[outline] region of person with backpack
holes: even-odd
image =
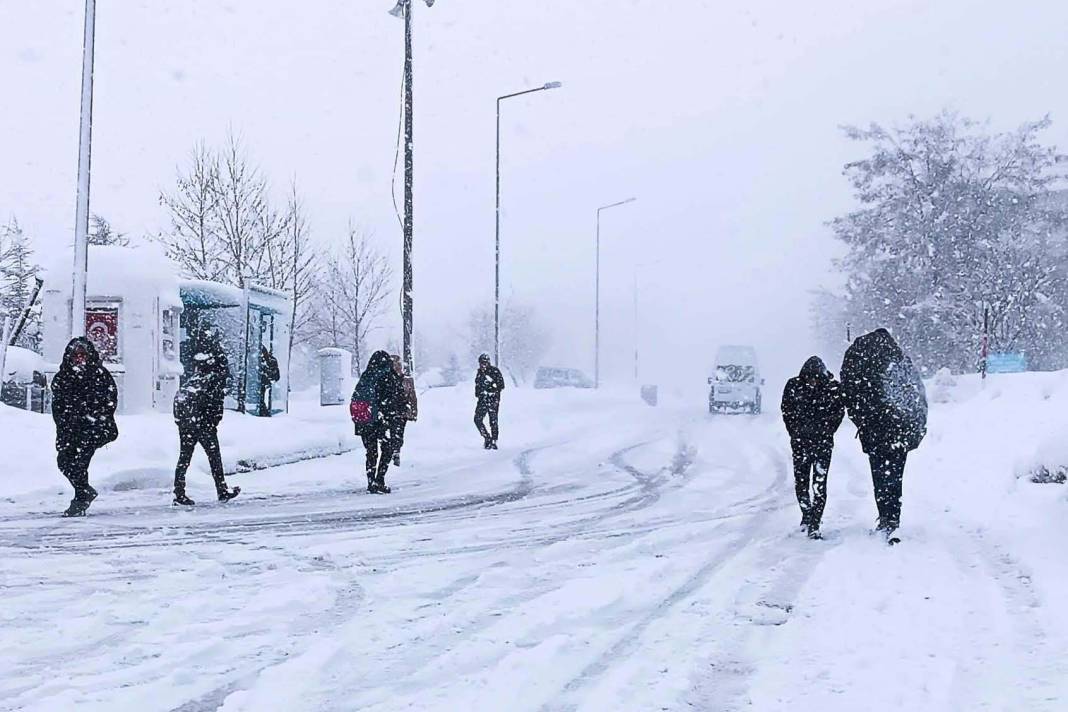
[[[63,517],[83,516],[98,493],[89,483],[89,468],[91,460],[98,449],[118,439],[118,430],[115,417],[119,395],[114,379],[102,362],[98,351],[91,341],[82,336],[71,340],[66,347],[60,368],[52,382],[52,413],[56,428],[57,466],[74,488],[74,496]]]
[[[401,411],[400,405],[403,400],[403,382],[394,369],[392,360],[386,351],[376,351],[371,357],[353,392],[350,404],[350,414],[355,426],[355,433],[361,437],[365,448],[366,460],[367,492],[373,494],[388,494],[392,491],[385,483],[385,476],[394,453],[395,437],[390,431],[390,426],[396,423]]]
[[[819,539],[821,522],[826,503],[828,474],[833,450],[834,436],[845,416],[844,400],[839,385],[820,358],[813,356],[805,362],[798,376],[790,379],[785,386],[781,407],[784,422],[790,437],[793,460],[796,494],[802,514],[801,526],[806,528],[809,538]]]
[[[896,532],[900,524],[903,475],[908,453],[918,447],[926,434],[928,406],[924,384],[917,370],[887,330],[881,328],[855,339],[846,352],[841,369],[841,381],[849,416],[857,428],[862,448],[869,458],[878,513],[877,531],[883,533],[891,544],[899,542]]]
[[[395,416],[390,425],[390,436],[393,442],[393,454],[392,461],[395,468],[400,466],[400,454],[405,442],[405,434],[407,423],[416,421],[418,417],[418,398],[414,381],[411,375],[405,371],[401,357],[397,355],[391,356],[394,371],[401,380],[402,388],[399,401],[395,410]]]
[[[501,371],[491,363],[490,356],[484,353],[479,356],[479,368],[475,377],[475,390],[476,406],[474,421],[478,430],[484,441],[484,447],[488,450],[496,450],[499,433],[499,412],[501,395],[505,387],[505,382]],[[486,430],[485,421],[488,416],[490,428]]]
[[[280,379],[280,371],[278,361],[264,345],[261,349],[258,372],[261,398],[259,408],[259,416],[264,417],[271,417],[272,385]]]
[[[178,428],[180,449],[174,480],[174,505],[192,506],[196,503],[186,493],[186,476],[195,448],[199,443],[207,456],[218,500],[224,503],[239,495],[240,487],[228,489],[225,479],[217,429],[223,417],[226,390],[230,375],[227,356],[213,331],[207,328],[198,333],[191,344],[192,352],[190,372],[176,395],[173,406],[173,415]]]

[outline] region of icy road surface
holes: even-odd
[[[867,533],[874,519],[871,483],[848,424],[839,437],[825,528],[828,540],[811,543],[799,533],[787,444],[776,416],[710,418],[694,408],[662,408],[655,412],[632,402],[582,400],[583,406],[530,415],[530,407],[562,408],[559,399],[526,407],[530,422],[516,425],[499,453],[481,451],[466,417],[411,429],[405,467],[390,473],[394,494],[384,498],[363,493],[358,452],[232,478],[246,493],[229,505],[209,503],[208,477],[194,471],[193,511],[172,508],[163,488],[115,488],[103,493],[84,520],[56,519],[64,501],[15,499],[0,506],[0,710],[1058,710],[1068,706],[1064,565],[1048,563],[1041,583],[1020,560],[1019,543],[955,515],[941,453],[961,446],[935,425],[928,453],[906,474],[905,542],[892,550]]]

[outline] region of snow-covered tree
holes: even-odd
[[[392,271],[387,260],[374,246],[371,235],[351,225],[344,245],[325,258],[323,268],[319,270],[313,298],[315,306],[309,319],[308,329],[315,331],[319,345],[344,348],[353,352],[355,369],[362,367],[365,356],[367,337],[378,327],[389,297]]]
[[[129,240],[125,233],[117,232],[106,218],[94,213],[90,218],[90,227],[87,237],[89,245],[98,245],[107,246],[111,245],[124,246],[129,246]]]
[[[202,141],[193,148],[188,167],[183,171],[179,171],[174,192],[161,194],[160,202],[169,214],[171,228],[157,237],[170,257],[193,279],[224,281],[226,270],[220,228],[218,209],[219,159]]]
[[[505,302],[501,309],[501,362],[499,366],[517,383],[527,382],[534,374],[550,346],[550,335],[531,306],[517,302]],[[474,364],[481,353],[494,354],[494,313],[492,307],[476,309],[469,315],[468,325],[469,362]]]
[[[995,133],[954,113],[943,113],[929,120],[914,120],[902,127],[888,129],[875,124],[865,129],[847,127],[847,136],[868,146],[868,156],[844,166],[861,208],[831,222],[835,234],[849,249],[838,265],[848,279],[843,293],[835,299],[825,294],[816,301],[817,329],[837,343],[847,322],[856,334],[881,325],[891,329],[920,366],[933,370],[946,365],[958,371],[976,367],[985,312],[989,318],[992,351],[1025,351],[1035,367],[1063,366],[1068,358],[1068,244],[1065,232],[1065,202],[1058,198],[1060,156],[1055,148],[1041,144],[1039,134],[1050,125],[1049,118],[1028,123],[1009,133]]]
[[[4,316],[9,316],[14,321],[19,319],[28,305],[34,286],[34,281],[39,268],[33,258],[34,253],[29,239],[16,219],[12,218],[6,225],[0,225],[0,325]],[[16,344],[28,348],[34,349],[38,346],[40,329],[40,307],[39,302],[30,309],[27,322]]]

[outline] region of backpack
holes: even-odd
[[[350,402],[350,416],[354,424],[356,434],[361,435],[367,428],[375,423],[378,415],[374,396],[376,388],[369,378],[366,384],[362,378],[354,390]]]

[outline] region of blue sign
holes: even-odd
[[[987,373],[991,374],[1008,373],[1018,373],[1026,371],[1028,367],[1026,355],[1022,353],[992,353],[987,356]]]

